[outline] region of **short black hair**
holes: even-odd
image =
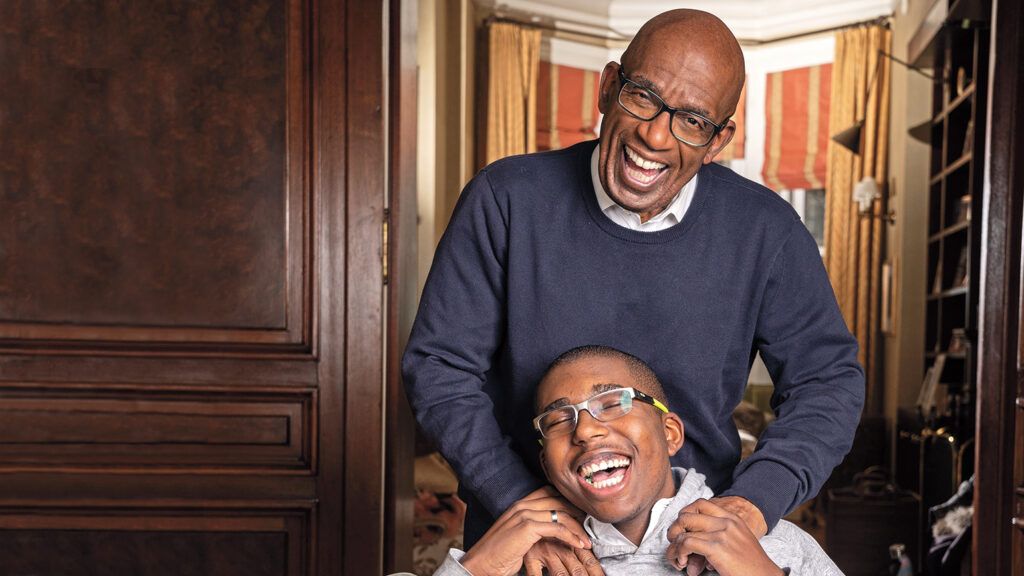
[[[617,359],[625,362],[629,371],[635,382],[635,387],[641,391],[667,404],[667,400],[661,383],[654,371],[648,364],[641,359],[631,354],[609,346],[592,344],[577,347],[569,350],[558,356],[547,368],[541,380],[542,383],[553,370],[561,366],[585,359],[592,358],[606,358]],[[541,388],[538,384],[534,396],[534,411],[537,412],[540,408],[537,404],[537,392]]]

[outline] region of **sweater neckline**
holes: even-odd
[[[580,192],[588,213],[596,225],[609,235],[625,241],[644,244],[660,244],[678,239],[693,227],[703,210],[711,191],[713,177],[703,165],[699,171],[699,177],[692,201],[681,222],[664,230],[649,232],[633,230],[618,225],[603,214],[597,201],[590,171],[590,158],[594,150],[599,144],[599,140],[594,140],[579,147],[577,153],[577,170]]]

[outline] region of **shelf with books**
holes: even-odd
[[[940,172],[931,178],[931,184],[935,184],[939,183],[948,176],[959,169],[967,166],[973,159],[973,153],[970,151],[962,154]]]
[[[961,286],[942,291],[938,293],[932,293],[927,296],[927,300],[938,300],[966,296],[969,288]]]
[[[963,222],[958,222],[940,230],[939,232],[929,237],[929,242],[935,242],[946,236],[967,231],[970,226],[970,221],[961,221]]]
[[[947,24],[937,36],[934,67],[932,136],[928,204],[924,370],[933,372],[923,385],[922,393],[928,396],[940,388],[956,394],[960,403],[970,398],[975,369],[970,351],[976,341],[977,331],[978,276],[980,271],[980,203],[972,201],[980,193],[982,184],[981,163],[976,161],[984,157],[983,131],[976,128],[985,126],[988,30],[982,27],[964,28]],[[967,420],[948,423],[971,430],[969,405],[955,417]],[[942,420],[943,410],[934,411],[942,403],[926,402],[932,416]]]
[[[974,95],[975,89],[975,83],[972,83],[967,86],[942,109],[933,119],[933,124],[939,124],[952,112],[962,105],[970,103],[970,99]]]

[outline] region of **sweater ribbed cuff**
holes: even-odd
[[[786,467],[771,461],[765,460],[753,463],[736,478],[731,487],[718,496],[740,496],[750,501],[761,511],[769,531],[773,529],[780,519],[796,505],[796,498],[801,488],[800,480]]]
[[[508,466],[481,483],[475,493],[477,497],[493,518],[497,518],[514,503],[528,494],[544,485],[542,481],[534,476],[527,468],[518,461],[512,465]]]

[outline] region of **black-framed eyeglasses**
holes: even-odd
[[[576,428],[580,411],[585,410],[595,419],[604,422],[616,419],[629,413],[632,409],[634,400],[648,404],[668,414],[668,408],[660,401],[634,388],[620,388],[597,394],[577,404],[563,406],[549,410],[536,417],[533,421],[535,429],[545,438],[561,436],[573,432]]]
[[[706,147],[724,127],[726,123],[718,124],[696,112],[669,107],[658,94],[640,85],[627,77],[620,66],[618,70],[620,85],[618,96],[618,104],[630,115],[642,121],[652,121],[664,111],[668,111],[671,117],[670,131],[677,140],[696,147]]]

